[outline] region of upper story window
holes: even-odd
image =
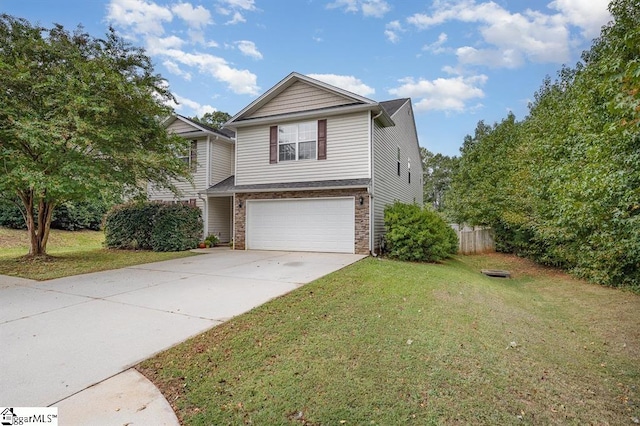
[[[316,121],[307,122],[283,125],[278,126],[278,161],[289,161],[309,159],[317,159],[317,130],[318,126]]]
[[[401,174],[401,168],[400,164],[401,158],[401,154],[400,147],[397,147],[397,175],[400,176]]]
[[[190,148],[188,154],[184,156],[178,157],[188,165],[191,172],[195,172],[197,165],[197,140],[192,140],[190,144]]]

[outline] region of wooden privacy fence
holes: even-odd
[[[491,228],[483,227],[474,227],[463,225],[451,224],[451,227],[457,232],[459,243],[459,254],[476,254],[496,251],[495,250],[495,243]]]

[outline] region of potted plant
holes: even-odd
[[[219,238],[215,235],[214,234],[210,234],[205,238],[204,243],[207,244],[207,247],[212,247],[219,243]]]

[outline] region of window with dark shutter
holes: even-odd
[[[327,138],[326,134],[327,124],[327,119],[318,120],[318,149],[317,160],[326,160],[326,150]]]
[[[278,125],[270,127],[270,163],[305,160],[313,160],[326,159],[326,120],[320,120]],[[322,133],[322,143],[319,142],[319,134]]]
[[[278,162],[278,126],[271,126],[270,129],[270,163],[273,164]]]

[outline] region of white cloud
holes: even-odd
[[[464,74],[461,68],[462,67],[453,67],[448,65],[441,67],[441,70],[447,74],[452,75],[462,75]]]
[[[328,4],[327,3],[327,8],[331,9],[336,8],[343,8],[347,12],[354,12],[352,13],[358,12],[359,8],[358,7],[358,0],[337,0],[333,2]]]
[[[233,17],[224,24],[230,25],[247,22],[242,12],[247,12],[256,11],[257,9],[253,0],[219,0],[218,3],[217,12],[225,16],[231,15]]]
[[[169,49],[163,52],[163,55],[170,57],[173,61],[188,66],[195,67],[202,73],[209,74],[220,81],[227,83],[230,89],[237,94],[244,94],[255,95],[259,94],[260,89],[257,85],[257,76],[249,71],[232,68],[225,59],[213,55],[201,53],[191,53],[176,49]]]
[[[562,13],[547,14],[529,9],[521,13],[513,13],[494,2],[477,2],[473,0],[437,1],[431,14],[417,13],[407,18],[407,22],[419,29],[426,29],[452,21],[477,24],[483,45],[465,46],[458,48],[456,52],[461,62],[469,64],[488,65],[498,67],[514,67],[521,66],[527,61],[542,63],[561,63],[569,60],[571,39],[570,25],[578,26],[586,33],[593,33],[595,27],[606,23],[608,14],[602,12],[606,7],[607,0],[556,0],[549,5]]]
[[[230,8],[235,9],[240,9],[248,11],[255,11],[256,9],[254,0],[220,0],[219,3],[225,5]]]
[[[172,105],[176,111],[180,111],[184,110],[184,106],[194,111],[195,115],[201,118],[205,113],[218,111],[217,109],[210,105],[203,105],[197,102],[187,98],[174,94],[175,99],[179,103]]]
[[[201,27],[211,23],[211,16],[202,6],[194,7],[188,3],[177,3],[170,9],[146,0],[111,0],[107,8],[108,12],[107,18],[116,26],[130,33],[125,37],[142,36],[145,43],[145,48],[150,55],[156,56],[171,73],[190,79],[194,72],[209,75],[228,86],[230,90],[237,94],[257,95],[260,89],[257,85],[257,76],[248,70],[234,68],[223,58],[211,55],[187,50],[187,42],[174,35],[164,37],[164,23],[171,21],[174,14],[180,17],[188,25],[187,32],[191,38],[191,42],[197,42],[207,46],[218,46],[215,42],[206,44]],[[224,0],[225,4],[245,10],[254,8],[252,0]],[[245,49],[246,54],[260,54],[256,49],[252,52]]]
[[[582,29],[582,33],[585,38],[590,39],[599,36],[601,27],[610,21],[612,18],[607,8],[610,0],[556,0],[547,5],[551,8],[559,11],[566,19],[569,23]]]
[[[494,49],[477,49],[467,46],[457,48],[456,54],[461,64],[484,65],[493,68],[507,68],[512,69],[520,67],[524,64],[524,58],[520,51],[513,49],[506,49],[502,50]]]
[[[345,12],[356,13],[361,11],[364,17],[375,17],[379,18],[382,17],[392,9],[386,0],[336,0],[327,4],[326,7],[330,9],[344,9]]]
[[[361,5],[363,16],[370,16],[379,18],[384,16],[388,12],[392,9],[386,1],[382,0],[370,0],[368,1],[363,1]]]
[[[259,51],[256,46],[254,42],[245,40],[242,40],[235,43],[239,50],[245,55],[251,57],[255,59],[262,59],[263,55]]]
[[[210,12],[202,6],[193,7],[190,3],[179,3],[171,7],[171,11],[182,19],[188,24],[190,28],[199,29],[209,24],[213,23]]]
[[[163,22],[171,22],[173,15],[169,9],[152,2],[148,2],[144,0],[111,0],[107,7],[107,20],[122,27],[130,29],[137,34],[150,35],[154,35],[158,36],[164,33]]]
[[[413,77],[409,77],[399,80],[401,86],[389,90],[389,93],[395,96],[404,97],[418,98],[420,99],[415,105],[417,111],[427,111],[436,110],[448,112],[462,112],[470,109],[467,104],[472,100],[484,97],[484,91],[480,88],[487,80],[487,76],[482,74],[468,77],[460,76],[448,78],[440,78],[433,80],[420,79],[416,81]]]
[[[446,33],[440,33],[438,37],[437,41],[434,42],[423,46],[422,50],[426,51],[430,51],[434,53],[441,53],[446,50],[442,47],[444,43],[448,40],[448,37]]]
[[[353,76],[349,76],[332,74],[308,74],[309,77],[316,79],[337,87],[362,96],[369,96],[375,94],[375,89],[365,84],[359,79]]]
[[[165,50],[170,49],[180,49],[185,43],[185,41],[174,35],[166,37],[148,37],[147,40],[146,47],[147,53],[152,54],[160,53]]]
[[[163,62],[163,64],[168,71],[173,74],[176,75],[183,77],[185,80],[190,81],[192,76],[189,72],[186,72],[182,70],[179,66],[179,65],[172,61],[168,60],[167,60]]]
[[[247,21],[246,20],[243,15],[239,12],[235,12],[233,15],[232,19],[228,20],[225,24],[228,25],[232,25],[240,23],[244,23]]]
[[[397,43],[400,39],[399,32],[405,32],[401,24],[398,20],[390,22],[386,24],[384,33],[388,40],[393,43]]]

